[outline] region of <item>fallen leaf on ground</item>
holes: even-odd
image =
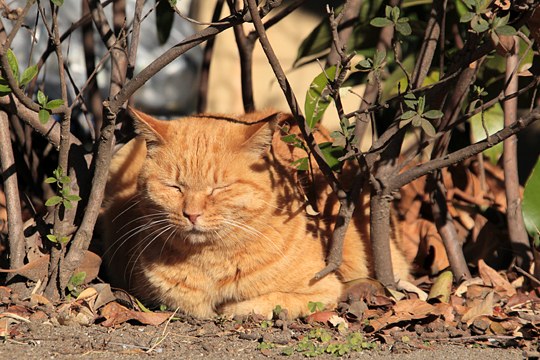
[[[103,307],[101,314],[106,320],[101,324],[106,327],[110,327],[118,325],[130,320],[136,320],[141,323],[147,325],[152,325],[156,326],[161,324],[167,320],[171,315],[170,313],[141,312],[131,310],[115,302],[111,302]]]
[[[309,315],[306,319],[307,322],[310,323],[316,322],[321,323],[327,323],[333,316],[337,316],[337,313],[334,311],[322,311],[320,312],[316,312]]]
[[[466,323],[469,327],[477,317],[485,315],[493,315],[493,310],[494,300],[493,302],[494,295],[493,291],[488,294],[484,300],[475,306],[470,308],[463,316],[461,320]]]
[[[0,273],[12,273],[17,274],[35,282],[45,279],[47,275],[49,262],[49,255],[43,255],[17,269],[0,269]],[[99,272],[99,268],[101,263],[101,257],[90,251],[86,251],[84,256],[78,269],[75,270],[75,274],[84,270],[86,274],[83,284],[89,283],[91,281],[96,278]]]
[[[480,276],[486,285],[492,287],[501,295],[505,295],[510,297],[516,294],[516,290],[510,283],[510,282],[501,275],[495,270],[487,265],[483,260],[478,260],[478,269]]]

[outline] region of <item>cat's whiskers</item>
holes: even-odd
[[[142,215],[134,219],[133,219],[126,223],[116,231],[117,233],[124,229],[127,226],[135,222],[146,219],[151,218],[163,216],[164,218],[168,215],[170,215],[167,212],[163,211],[161,212],[154,213],[143,215]]]
[[[111,222],[115,222],[117,219],[142,201],[142,199],[139,200],[134,202],[123,210],[112,219]],[[136,194],[133,196],[128,200],[125,202],[128,204],[133,200],[140,196],[139,194]]]
[[[269,242],[281,256],[286,256],[273,240],[260,231],[244,223],[239,222],[231,219],[223,219],[223,223],[227,224],[234,227],[241,229],[250,234],[255,235],[260,238],[263,238],[269,241]]]
[[[169,221],[166,219],[159,219],[157,220],[153,220],[135,227],[124,234],[112,243],[108,248],[103,254],[103,256],[107,255],[111,249],[116,248],[112,255],[110,257],[109,262],[109,266],[117,253],[123,245],[133,237],[145,230],[164,223]],[[122,240],[125,236],[126,238]],[[121,243],[117,245],[120,241]]]
[[[161,232],[160,232],[155,235],[152,240],[149,241],[139,253],[137,257],[133,263],[128,281],[131,282],[132,275],[136,265],[142,255],[150,245],[152,245],[154,241],[155,241],[164,233],[172,229],[174,230],[170,234],[174,233],[175,226],[171,224],[164,228]],[[135,249],[134,248],[134,252],[128,261],[128,265],[130,263],[137,250]],[[149,235],[145,237],[141,243],[153,234],[159,231],[159,230],[153,232]],[[169,234],[169,236],[167,239],[171,236]]]
[[[273,204],[262,199],[258,199],[258,201],[267,205],[272,208],[279,210],[283,212],[285,212],[289,211],[288,209],[283,207],[279,207]]]
[[[180,228],[176,227],[175,228],[171,233],[166,239],[163,243],[162,247],[161,248],[159,258],[161,258],[161,257],[169,239],[176,236],[179,229]]]

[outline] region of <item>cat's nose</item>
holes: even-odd
[[[197,221],[197,219],[203,214],[199,213],[189,213],[185,211],[184,210],[183,214],[191,223],[195,225]]]

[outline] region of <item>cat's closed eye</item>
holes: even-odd
[[[184,191],[184,186],[177,184],[166,184],[167,187],[172,188],[179,192],[179,193],[183,193]]]
[[[232,184],[228,184],[226,185],[222,185],[211,188],[209,195],[212,196],[216,195],[224,191],[229,189],[231,185]]]

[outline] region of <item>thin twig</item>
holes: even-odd
[[[540,279],[538,279],[529,273],[518,266],[516,265],[514,265],[514,269],[521,274],[537,284],[540,285]]]

